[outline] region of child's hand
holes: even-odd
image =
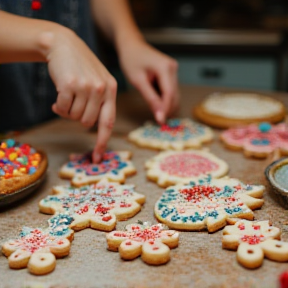
[[[80,38],[73,32],[63,27],[60,33],[52,34],[44,34],[42,41],[44,49],[47,49],[46,58],[48,62],[49,73],[56,87],[58,94],[57,101],[52,107],[53,111],[59,115],[66,118],[80,121],[85,127],[92,127],[98,119],[98,132],[97,141],[93,153],[93,161],[98,163],[106,149],[106,145],[111,134],[115,119],[116,109],[116,103],[117,84],[114,78],[106,69],[99,60]]]

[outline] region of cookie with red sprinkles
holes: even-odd
[[[40,178],[45,172],[47,168],[48,164],[47,156],[43,151],[39,151],[34,148],[30,145],[25,143],[20,143],[12,139],[5,139],[0,142],[0,195],[13,193],[18,190],[26,187],[32,184]]]

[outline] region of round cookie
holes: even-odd
[[[78,187],[84,185],[92,183],[96,183],[105,178],[111,181],[115,182],[124,183],[126,179],[126,176],[130,176],[136,173],[136,170],[131,161],[128,160],[132,157],[132,153],[127,151],[110,151],[104,153],[103,158],[101,162],[97,164],[93,164],[92,161],[91,153],[81,154],[70,154],[70,161],[62,166],[59,173],[59,176],[66,179],[71,179],[71,184]]]
[[[218,128],[229,128],[235,126],[246,124],[263,122],[265,121],[273,123],[277,123],[284,119],[286,111],[285,110],[285,106],[279,101],[270,97],[263,95],[252,93],[243,93],[215,93],[209,96],[193,110],[193,115],[199,120],[211,126]]]
[[[179,236],[179,232],[172,230],[166,230],[162,224],[158,224],[152,225],[147,222],[135,224],[130,224],[126,226],[126,231],[114,231],[106,234],[108,249],[112,251],[119,251],[121,258],[127,260],[132,260],[141,255],[142,260],[149,265],[159,265],[167,263],[170,259],[170,250],[178,246]]]
[[[107,180],[101,180],[99,183],[85,186],[82,186],[81,188],[65,186],[58,186],[53,188],[54,195],[48,196],[39,202],[39,208],[42,213],[50,214],[59,213],[64,213],[71,216],[74,219],[69,226],[74,230],[78,231],[88,227],[104,231],[110,231],[114,229],[116,225],[116,220],[125,220],[132,217],[141,210],[141,206],[145,201],[145,196],[134,191],[134,185],[121,185],[117,183],[108,182]]]
[[[38,180],[46,171],[48,164],[47,155],[42,151],[38,151],[29,145],[24,143],[20,143],[12,139],[8,139],[0,141],[0,195],[10,194],[18,190],[26,187],[32,184]]]
[[[191,182],[188,184],[180,184],[173,186],[167,188],[155,205],[154,211],[157,219],[171,228],[175,229],[193,231],[198,231],[207,228],[209,232],[214,232],[226,225],[226,221],[230,218],[235,217],[253,220],[254,216],[252,211],[262,206],[264,202],[261,198],[265,187],[261,185],[246,185],[237,179],[226,177],[219,179],[212,179],[208,177],[197,182]]]
[[[166,124],[160,125],[148,123],[141,127],[129,133],[128,139],[139,146],[153,149],[164,150],[172,149],[173,150],[183,150],[189,148],[200,148],[202,144],[211,141],[213,138],[213,134],[212,129],[204,125],[198,123],[192,120],[187,118],[188,119],[169,119]]]
[[[288,155],[288,128],[287,124],[283,123],[272,125],[268,123],[262,122],[264,123],[245,125],[247,126],[236,127],[228,129],[221,134],[220,138],[229,149],[236,150],[243,150],[244,154],[248,157],[265,158],[275,151],[278,150],[281,154]]]
[[[185,150],[183,151],[165,151],[161,152],[150,160],[146,161],[145,166],[147,170],[147,178],[152,181],[156,182],[161,187],[167,187],[179,183],[188,183],[206,177],[209,173],[214,178],[218,178],[226,175],[228,171],[228,164],[211,153],[205,150]]]
[[[277,262],[288,262],[288,243],[286,242],[280,241],[281,233],[280,229],[269,224],[269,221],[254,221],[238,220],[234,225],[225,227],[223,231],[222,246],[223,248],[231,250],[237,250],[237,259],[240,264],[247,268],[251,268],[252,269],[257,268],[262,265],[264,257]]]

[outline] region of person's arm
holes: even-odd
[[[98,162],[105,151],[107,142],[111,134],[116,112],[115,104],[116,100],[117,84],[115,80],[84,42],[71,30],[55,23],[51,22],[23,17],[0,11],[0,63],[18,62],[25,61],[38,61],[47,62],[50,75],[56,87],[58,94],[56,103],[52,107],[53,111],[63,117],[81,121],[84,126],[92,127],[98,119],[98,131],[97,140],[93,154],[93,158],[94,162]]]
[[[156,119],[159,123],[163,123],[167,117],[175,110],[178,105],[179,99],[177,75],[177,62],[173,59],[162,53],[146,43],[134,20],[127,0],[111,0],[107,1],[99,0],[91,0],[93,14],[96,22],[104,33],[114,44],[117,51],[122,69],[128,79],[141,93],[148,103],[152,110]],[[156,81],[160,89],[160,96],[152,85]]]

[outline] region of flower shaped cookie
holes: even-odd
[[[172,119],[168,120],[166,124],[160,125],[148,123],[142,127],[139,128],[129,133],[128,139],[140,146],[155,149],[165,150],[169,149],[178,150],[182,150],[186,148],[200,148],[201,144],[212,140],[213,134],[211,128],[193,121],[187,118],[188,119]]]
[[[186,150],[184,151],[165,151],[160,153],[145,163],[145,167],[147,168],[147,177],[149,180],[154,181],[161,187],[167,187],[170,185],[181,183],[188,183],[206,177],[209,173],[214,178],[218,178],[224,176],[228,171],[228,167],[227,163],[213,155],[213,154],[204,150]]]
[[[126,231],[115,231],[111,232],[106,235],[108,247],[109,250],[115,251],[119,251],[121,258],[127,260],[132,260],[141,255],[143,261],[148,264],[153,265],[159,265],[167,263],[170,259],[170,249],[178,247],[179,233],[173,230],[165,230],[162,224],[151,225],[147,222],[142,223],[126,225]]]
[[[245,126],[239,127],[231,128],[225,131],[221,134],[221,138],[228,148],[234,149],[243,149],[246,156],[248,156],[260,158],[264,158],[277,149],[284,154],[288,154],[288,127],[286,123],[281,123],[276,125],[272,125],[264,122],[259,124],[253,124]]]
[[[208,176],[206,179],[184,185],[185,184],[179,184],[175,186],[168,187],[155,205],[155,214],[157,219],[174,229],[197,231],[207,228],[209,232],[214,232],[226,225],[226,220],[233,217],[243,218],[253,220],[253,210],[262,207],[264,200],[255,198],[261,198],[264,190],[264,186],[245,185],[236,179],[226,177],[221,179],[212,179]]]
[[[105,231],[109,231],[113,230],[116,224],[116,219],[121,220],[125,220],[135,215],[141,210],[141,206],[145,201],[145,196],[135,192],[133,185],[121,185],[117,183],[108,182],[107,180],[103,180],[98,183],[80,187],[80,188],[65,186],[60,186],[54,187],[53,191],[55,195],[48,196],[40,201],[39,206],[42,213],[53,214],[56,212],[66,213],[74,218],[74,219],[70,226],[73,229],[77,231],[89,227]]]
[[[237,259],[239,263],[248,268],[256,268],[262,265],[264,257],[268,258],[268,259],[280,262],[288,262],[288,243],[280,241],[281,232],[279,228],[269,225],[269,221],[254,221],[238,220],[234,225],[225,227],[223,231],[222,246],[224,249],[237,250]]]
[[[127,175],[128,176],[135,174],[136,170],[133,165],[129,160],[132,156],[130,152],[126,151],[112,151],[104,153],[102,161],[98,164],[93,164],[92,162],[91,153],[83,154],[74,154],[70,155],[70,161],[66,164],[62,166],[59,173],[60,177],[65,178],[72,179],[71,181],[72,185],[76,186],[80,186],[92,183],[98,182],[102,179],[106,178],[114,182],[124,183]]]
[[[56,263],[56,258],[60,258],[68,255],[70,250],[70,243],[73,239],[73,231],[68,226],[73,219],[66,215],[59,214],[53,217],[48,221],[49,227],[45,229],[24,227],[23,228],[18,239],[10,240],[2,245],[2,254],[8,257],[9,267],[15,269],[19,269],[28,267],[29,272],[36,275],[41,275],[49,273],[55,269]]]

